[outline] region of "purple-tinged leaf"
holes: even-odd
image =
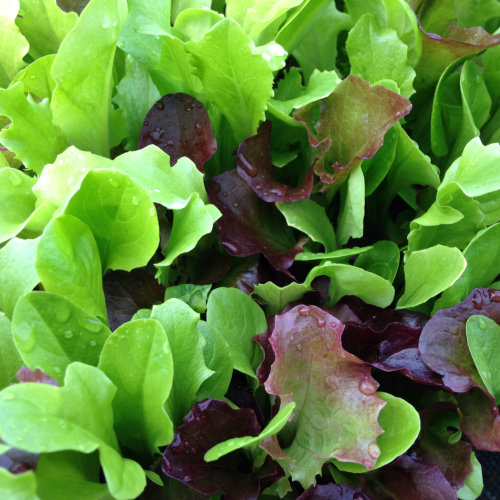
[[[443,402],[437,402],[420,413],[421,421],[421,433],[415,445],[413,446],[411,456],[419,460],[437,465],[440,467],[449,483],[457,490],[464,485],[466,477],[472,472],[471,454],[473,445],[464,441],[457,441],[452,438],[459,429],[460,425],[460,418],[454,404]]]
[[[357,487],[347,484],[341,483],[343,484],[334,484],[311,486],[301,495],[296,500],[370,500],[370,498]]]
[[[423,361],[417,346],[422,328],[413,328],[398,322],[389,323],[383,330],[378,331],[371,328],[347,321],[342,338],[343,347],[347,350],[372,366],[387,372],[398,371],[414,381],[420,383],[443,387],[441,375],[431,370]]]
[[[272,171],[271,144],[271,131],[272,123],[268,120],[261,125],[257,134],[246,139],[240,143],[237,153],[237,172],[248,184],[260,198],[267,202],[291,202],[305,199],[310,197],[313,185],[313,169],[311,168],[306,175],[300,187],[293,188],[274,179]]]
[[[273,204],[266,203],[257,196],[246,182],[237,173],[235,169],[214,177],[205,182],[210,203],[214,204],[222,213],[222,217],[218,219],[217,224],[220,239],[225,250],[232,255],[242,257],[258,253],[262,253],[275,268],[284,272],[292,265],[296,254],[301,252],[302,240],[296,243],[291,230],[286,224],[285,219]]]
[[[217,143],[212,133],[211,124],[207,113],[202,103],[190,95],[182,93],[167,94],[156,102],[146,116],[139,138],[139,148],[154,144],[170,156],[170,161],[172,166],[182,157],[188,157],[194,162],[199,170],[203,172],[204,165],[217,150]]]
[[[222,286],[238,288],[250,296],[253,292],[255,285],[262,283],[269,280],[269,276],[263,264],[260,254],[246,259],[241,259],[239,263],[224,277],[220,284]]]
[[[455,490],[446,479],[440,467],[410,457],[406,455],[402,455],[392,463],[373,472],[365,474],[362,478],[362,488],[372,500],[392,500],[396,499],[421,500],[457,500],[457,495]]]
[[[261,491],[283,476],[283,472],[279,466],[268,457],[260,469],[255,471],[241,450],[230,453],[213,462],[205,462],[203,457],[208,450],[220,442],[237,437],[258,435],[261,429],[253,410],[247,409],[233,410],[226,402],[208,399],[194,405],[191,411],[185,418],[185,424],[179,427],[175,433],[173,442],[166,448],[162,461],[162,470],[166,475],[182,482],[202,494],[209,495],[222,492],[226,500],[257,500]]]
[[[118,271],[109,271],[103,278],[103,284],[110,328],[114,330],[124,323],[130,320],[135,313],[140,309],[145,308],[151,308],[154,304],[163,302],[165,291],[165,287],[159,284],[154,275],[143,268],[138,268],[130,272]]]
[[[25,383],[29,382],[49,384],[50,385],[59,386],[58,382],[54,379],[39,369],[32,370],[26,366],[22,366],[18,371],[16,375],[20,383]]]
[[[19,474],[36,469],[40,456],[39,454],[35,454],[14,448],[11,448],[4,453],[0,455],[0,468],[4,468],[15,474]]]
[[[264,384],[268,378],[271,370],[271,367],[275,360],[275,355],[270,341],[270,337],[274,329],[275,321],[275,317],[273,316],[267,318],[268,323],[268,327],[266,331],[252,338],[261,346],[264,354],[264,358],[257,370],[256,374],[260,385]]]
[[[232,377],[227,391],[225,397],[239,408],[245,408],[253,410],[257,419],[259,424],[262,426],[264,425],[264,420],[261,409],[254,396],[252,388],[248,382],[246,376],[242,373],[234,369],[233,372]]]
[[[482,382],[467,345],[466,330],[467,319],[472,315],[485,315],[500,324],[500,291],[484,288],[478,288],[473,290],[466,299],[455,306],[439,310],[434,315],[427,323],[422,331],[419,342],[419,347],[424,363],[436,372],[442,375],[444,385],[453,391],[460,393],[465,392],[475,386],[482,387]]]
[[[377,383],[372,377],[369,366],[342,348],[341,337],[344,326],[341,322],[318,307],[301,305],[275,317],[275,325],[270,340],[276,358],[265,386],[268,393],[280,396],[282,406],[294,401],[297,405],[292,423],[295,433],[293,440],[284,452],[296,461],[289,468],[293,479],[299,481],[306,487],[315,482],[315,475],[319,473],[324,462],[333,457],[339,460],[360,463],[369,468],[374,466],[380,453],[376,438],[383,432],[378,422],[378,416],[385,402],[376,395]]]
[[[417,16],[419,28],[422,34],[422,54],[416,69],[417,75],[416,86],[420,88],[427,88],[435,84],[446,67],[454,61],[463,57],[481,52],[500,43],[500,35],[491,35],[480,26],[469,28],[455,26],[455,19],[443,19],[443,6],[441,0],[411,0],[411,4]],[[447,10],[447,14],[453,15],[454,7],[452,3]]]
[[[307,129],[311,145],[317,149],[314,171],[324,183],[339,185],[345,180],[352,169],[364,159],[373,157],[383,143],[385,134],[397,121],[410,112],[411,104],[409,100],[380,85],[372,86],[367,82],[351,74],[338,85],[328,97],[309,104],[295,111],[293,116],[295,120],[303,123]]]
[[[500,452],[500,419],[499,410],[494,400],[477,387],[464,394],[457,395],[458,407],[461,418],[461,427],[476,449],[489,451]]]

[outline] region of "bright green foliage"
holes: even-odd
[[[24,66],[23,57],[27,53],[29,44],[15,23],[16,17],[19,11],[19,0],[3,0],[0,13],[0,88],[7,87],[9,83],[20,69]]]
[[[35,267],[35,259],[38,240],[24,240],[16,238],[12,238],[7,244],[0,249],[0,269],[2,270],[0,274],[0,309],[4,312],[7,317],[11,318],[16,304],[20,297],[31,290],[38,284],[40,280]]]
[[[351,238],[360,238],[363,234],[363,224],[365,209],[365,188],[364,175],[361,168],[358,164],[351,172],[346,184],[343,189],[342,206],[338,221],[337,236],[339,244],[344,245]]]
[[[334,230],[325,212],[324,208],[309,199],[305,199],[290,203],[277,203],[277,207],[285,217],[289,226],[295,227],[303,232],[313,240],[322,244],[326,252],[334,251],[337,247]]]
[[[108,377],[117,388],[116,396],[113,400],[114,426],[119,440],[139,457],[151,459],[158,451],[158,447],[169,444],[173,436],[172,423],[164,408],[172,386],[173,374],[173,361],[167,337],[161,325],[152,319],[142,319],[126,323],[120,327],[107,339],[100,356],[99,367]]]
[[[137,463],[121,456],[113,426],[112,402],[116,389],[106,376],[96,368],[80,363],[74,363],[68,367],[64,387],[56,387],[45,384],[19,384],[5,388],[0,394],[0,411],[2,415],[2,423],[1,438],[8,443],[12,443],[18,448],[35,453],[72,450],[87,454],[99,449],[100,460],[110,493],[117,499],[135,498],[145,487],[145,474]]]
[[[483,477],[481,464],[478,461],[474,452],[471,452],[471,462],[473,466],[473,469],[470,475],[466,477],[465,483],[463,487],[457,490],[457,495],[459,499],[464,500],[474,500],[480,496],[483,490]]]
[[[245,138],[256,133],[259,122],[263,120],[267,101],[273,94],[271,87],[272,77],[272,72],[268,63],[261,57],[252,53],[250,40],[237,23],[229,18],[215,25],[205,36],[201,41],[188,43],[189,52],[193,55],[193,65],[204,86],[207,97],[219,108],[230,124],[236,141],[240,142]]]
[[[220,443],[216,445],[206,452],[204,457],[207,462],[218,460],[221,457],[231,452],[241,448],[251,448],[259,444],[265,439],[277,434],[286,424],[289,419],[293,418],[292,413],[296,406],[295,402],[289,404],[280,409],[280,411],[275,415],[261,432],[256,436],[246,436],[238,438],[234,438]]]
[[[13,474],[4,468],[0,468],[0,491],[4,497],[10,500],[40,500],[36,493],[37,491],[37,487],[35,475],[33,471],[29,471],[21,474]]]
[[[414,93],[412,83],[415,76],[415,71],[408,61],[408,47],[399,39],[396,30],[383,28],[374,16],[366,14],[359,19],[350,32],[346,46],[351,64],[351,73],[371,82],[375,83],[384,79],[391,79],[397,83],[402,95],[409,97]]]
[[[211,285],[201,285],[185,284],[183,285],[169,286],[165,292],[165,300],[172,298],[176,298],[183,301],[195,311],[201,314],[206,311],[208,296],[211,289]]]
[[[78,16],[73,12],[66,13],[60,9],[56,2],[52,0],[20,0],[20,7],[19,16],[16,20],[16,23],[29,43],[29,54],[34,60],[49,54],[55,54],[59,48],[60,43],[77,22]]]
[[[28,168],[39,174],[42,170],[45,164],[50,163],[67,147],[67,143],[58,126],[54,124],[51,110],[48,101],[37,102],[30,96],[25,96],[23,83],[19,83],[6,90],[0,89],[0,115],[6,115],[12,122],[12,126],[0,132],[0,143],[15,153],[17,158],[23,162]]]
[[[300,299],[306,292],[310,290],[310,287],[304,284],[293,282],[283,287],[276,286],[273,282],[269,281],[265,283],[256,285],[254,288],[254,294],[263,299],[269,308],[269,313],[272,315],[277,314],[290,302]]]
[[[17,382],[16,374],[22,365],[22,361],[17,351],[12,338],[11,323],[5,314],[0,311],[0,388],[3,388]]]
[[[65,215],[55,219],[47,226],[38,243],[36,253],[36,271],[46,291],[63,295],[94,316],[99,317],[102,321],[107,322],[107,316],[102,285],[102,269],[97,244],[88,226],[73,216]]]
[[[109,128],[110,99],[112,87],[112,66],[119,34],[127,15],[127,0],[91,0],[71,32],[63,41],[52,66],[51,74],[56,83],[51,105],[55,124],[59,126],[70,143],[82,149],[94,152],[103,156],[108,156],[110,147],[109,138]]]
[[[158,267],[169,266],[180,255],[194,249],[200,238],[211,232],[215,221],[221,216],[220,211],[213,205],[206,205],[195,193],[185,208],[175,211],[172,229],[165,254],[165,259],[155,265]]]
[[[154,206],[144,190],[123,173],[109,169],[103,169],[89,172],[83,181],[79,190],[71,199],[64,213],[77,217],[89,226],[97,242],[101,258],[103,270],[112,269],[121,269],[128,270],[145,265],[157,249],[159,241],[158,222]]]
[[[50,99],[53,91],[55,87],[55,83],[51,76],[50,71],[56,54],[51,54],[35,60],[18,73],[11,83],[11,86],[20,81],[23,83],[25,92],[28,92],[40,99]]]
[[[255,371],[261,360],[261,352],[251,338],[267,330],[267,323],[262,309],[243,292],[233,288],[220,288],[215,290],[210,294],[207,306],[207,323],[213,328],[220,332],[228,345],[234,362],[234,368],[248,375],[255,377]]]
[[[393,241],[381,240],[373,244],[371,248],[365,252],[361,253],[355,261],[355,265],[380,276],[388,281],[392,283],[396,275],[399,266],[400,256],[400,252],[398,247]]]
[[[420,418],[418,413],[414,407],[403,399],[393,396],[389,393],[377,392],[378,396],[387,402],[380,412],[379,423],[384,431],[377,439],[377,443],[380,449],[381,453],[377,460],[376,464],[371,470],[379,468],[391,462],[397,457],[406,452],[416,440],[420,431]],[[344,462],[334,459],[333,462],[338,469],[345,472],[353,472],[357,473],[368,472],[369,469],[360,464]]]
[[[466,327],[467,343],[474,362],[484,384],[488,391],[499,401],[500,399],[500,368],[498,362],[500,354],[500,326],[491,319],[487,317],[474,315],[467,320]]]
[[[177,427],[196,401],[196,397],[202,383],[212,374],[212,370],[208,369],[205,362],[203,351],[206,342],[197,327],[199,319],[199,314],[194,312],[188,305],[177,299],[170,299],[164,303],[153,307],[151,317],[159,322],[163,327],[167,335],[173,361],[173,369],[174,375],[172,387],[167,404],[167,408],[175,427]]]
[[[397,308],[403,308],[414,307],[424,303],[452,285],[459,278],[466,268],[467,263],[459,249],[441,245],[437,245],[423,250],[413,252],[409,255],[404,265],[405,283],[405,291],[397,303]]]
[[[106,325],[63,296],[47,292],[34,291],[24,295],[17,303],[12,320],[12,331],[15,344],[25,363],[32,369],[38,368],[58,381],[62,381],[66,367],[74,361],[80,361],[87,364],[97,366],[100,352],[104,343],[111,332]]]
[[[0,168],[0,205],[2,209],[0,212],[0,242],[3,242],[15,236],[22,231],[35,207],[35,196],[31,190],[36,180],[19,171],[8,167]]]

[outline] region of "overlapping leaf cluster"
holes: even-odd
[[[207,498],[214,500],[296,499],[477,498],[482,490],[481,468],[475,450],[500,451],[500,290],[500,5],[497,0],[275,0],[89,0],[3,0],[0,9],[0,497],[12,499]]]

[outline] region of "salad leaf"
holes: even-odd
[[[11,86],[20,81],[23,83],[25,91],[30,93],[40,99],[50,99],[53,91],[55,87],[55,83],[51,77],[50,72],[55,56],[55,54],[49,54],[51,55],[44,56],[34,61],[18,73],[11,83]]]
[[[45,384],[18,384],[4,389],[0,394],[0,407],[3,418],[1,435],[4,440],[28,451],[37,453],[72,450],[87,454],[99,449],[101,463],[110,493],[118,499],[134,497],[141,493],[145,485],[144,473],[137,463],[120,455],[115,434],[112,427],[112,418],[111,402],[116,390],[107,377],[96,368],[80,363],[74,363],[68,367],[64,386],[59,388]]]
[[[174,166],[181,157],[188,157],[194,162],[199,170],[203,173],[203,166],[217,150],[217,143],[213,136],[210,120],[202,103],[187,94],[179,93],[167,95],[156,101],[147,114],[140,133],[139,144],[140,148],[153,144],[157,146],[170,156],[170,164]]]
[[[8,318],[11,318],[16,304],[20,297],[31,290],[38,284],[40,280],[35,267],[35,257],[38,240],[25,240],[16,238],[12,238],[7,244],[0,249],[0,267],[3,271],[0,275],[0,308]]]
[[[90,228],[96,240],[100,255],[103,270],[114,269],[130,270],[146,264],[158,247],[159,239],[158,222],[155,209],[145,191],[125,174],[109,169],[99,169],[88,173],[85,177],[78,192],[73,196],[66,207],[65,214],[77,217]]]
[[[343,324],[334,317],[314,306],[297,306],[287,312],[275,317],[275,325],[270,340],[275,356],[270,375],[265,384],[268,393],[279,395],[283,405],[293,401],[297,404],[295,417],[292,422],[293,429],[292,440],[284,452],[295,460],[291,473],[293,478],[305,485],[313,483],[314,477],[328,458],[360,463],[369,468],[373,467],[381,453],[376,439],[383,432],[378,422],[378,416],[385,402],[376,395],[377,382],[371,377],[369,367],[341,347]]]
[[[8,385],[16,382],[16,374],[22,365],[22,361],[12,339],[11,323],[5,314],[0,312],[0,350],[1,356],[0,387],[3,388],[8,386]]]
[[[177,429],[172,443],[166,448],[162,461],[162,470],[168,476],[178,479],[204,495],[211,495],[219,491],[223,493],[226,500],[258,500],[260,491],[280,478],[284,474],[277,464],[268,457],[262,466],[252,470],[241,451],[236,451],[213,462],[205,462],[203,458],[205,453],[216,444],[231,438],[259,434],[260,426],[253,411],[249,409],[232,409],[226,402],[208,399],[197,404],[185,418],[185,423]]]
[[[29,54],[33,59],[37,59],[43,56],[56,53],[62,41],[68,33],[74,26],[77,21],[78,17],[74,12],[65,13],[56,3],[49,0],[21,0],[19,14],[16,23],[29,43]]]
[[[113,400],[114,426],[119,440],[141,458],[151,456],[158,452],[158,447],[171,443],[173,435],[172,421],[164,409],[164,405],[169,395],[173,378],[173,361],[167,337],[160,323],[152,319],[139,319],[120,326],[107,340],[102,350],[99,361],[99,369],[103,371],[118,389]]]
[[[22,34],[15,22],[17,16],[19,12],[19,0],[7,0],[2,6],[2,10],[0,13],[0,31],[1,35],[0,40],[0,88],[6,88],[17,72],[25,65],[23,58],[28,51],[29,46],[28,42]]]
[[[36,258],[35,262],[36,272],[46,291],[57,293],[64,296],[78,304],[92,315],[106,321],[107,315],[102,284],[102,269],[97,244],[89,228],[84,223],[72,216],[65,215],[55,219],[48,225],[40,238],[36,247]]]
[[[298,497],[298,500],[369,500],[367,496],[357,487],[347,484],[341,483],[343,484],[334,484],[310,486],[303,494]]]
[[[53,121],[52,113],[47,100],[36,102],[30,95],[26,97],[23,83],[19,82],[8,89],[0,89],[0,114],[8,117],[13,124],[0,132],[0,143],[14,152],[17,158],[23,162],[29,168],[39,174],[42,170],[45,164],[50,163],[55,160],[56,156],[64,150],[68,144],[61,131]]]
[[[380,86],[370,87],[369,83],[355,76],[351,75],[340,83],[328,97],[300,108],[294,114],[294,118],[306,126],[312,146],[318,149],[315,173],[327,184],[336,183],[337,186],[344,181],[350,171],[364,158],[371,158],[381,146],[386,132],[398,120],[410,112],[411,105],[407,99]],[[319,117],[315,118],[315,112],[320,105]]]
[[[51,103],[51,108],[54,118],[54,123],[59,126],[70,143],[81,149],[94,152],[107,158],[110,148],[109,128],[110,118],[110,99],[112,87],[112,75],[113,61],[120,31],[125,22],[127,13],[127,4],[125,0],[91,0],[80,16],[75,26],[62,42],[51,69],[51,74],[56,84]]]
[[[74,361],[79,361],[91,365],[97,365],[101,349],[110,332],[106,325],[63,296],[48,292],[29,292],[20,299],[16,306],[12,320],[12,332],[15,344],[25,363],[32,369],[39,368],[59,382],[63,380],[66,367]]]
[[[8,495],[8,498],[15,500],[39,500],[40,497],[36,494],[37,488],[37,482],[33,471],[29,471],[22,474],[13,474],[4,468],[0,468],[0,490],[3,495]]]

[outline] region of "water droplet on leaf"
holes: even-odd
[[[225,241],[226,242],[222,242],[222,245],[225,250],[229,253],[234,255],[238,255],[241,251],[239,247],[234,243],[233,242]]]
[[[379,447],[376,443],[370,443],[368,447],[368,453],[373,459],[377,459],[380,456],[381,452],[380,448]]]
[[[359,391],[368,396],[371,395],[375,394],[376,390],[376,385],[370,381],[366,379],[365,379],[359,383]]]
[[[478,324],[479,328],[483,330],[486,329],[486,323],[485,321],[482,317],[478,319]]]
[[[68,330],[64,332],[64,338],[69,339],[71,339],[73,336],[73,332],[70,330]]]
[[[17,186],[21,184],[21,179],[19,175],[17,174],[12,173],[10,176],[10,182],[12,186]]]
[[[308,316],[310,315],[310,311],[309,307],[305,306],[300,308],[299,309],[298,311],[300,315],[304,316]]]

